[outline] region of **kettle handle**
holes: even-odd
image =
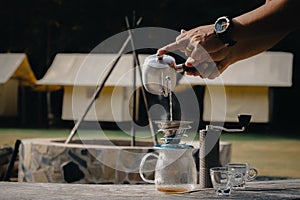
[[[143,181],[150,183],[155,183],[155,180],[152,180],[145,178],[143,168],[146,161],[148,157],[152,156],[157,158],[158,160],[159,156],[157,154],[153,153],[147,153],[142,159],[140,165],[139,171],[140,177],[141,177]]]

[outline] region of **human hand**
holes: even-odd
[[[199,76],[203,78],[207,78],[212,79],[220,75],[218,67],[215,62],[220,61],[222,57],[220,57],[219,52],[227,46],[221,42],[214,33],[214,25],[208,25],[195,28],[188,31],[182,30],[180,35],[177,37],[175,42],[167,45],[159,49],[157,52],[160,55],[177,50],[183,51],[188,58],[184,64],[188,67],[194,67],[198,70],[196,70],[185,72],[189,75],[194,75]]]
[[[182,30],[180,35],[177,37],[175,42],[161,48],[156,52],[160,55],[177,50],[184,52],[187,57],[185,64],[188,67],[195,67],[197,70],[189,70],[185,73],[189,75],[199,76],[203,78],[214,79],[224,72],[230,65],[240,60],[242,60],[258,54],[269,49],[288,34],[284,31],[277,31],[276,33],[270,34],[256,38],[252,37],[240,37],[236,44],[230,47],[222,43],[214,33],[213,29],[213,25],[208,25],[206,26],[201,26],[188,31]],[[234,27],[237,29],[241,28],[237,22]]]

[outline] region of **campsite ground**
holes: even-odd
[[[267,134],[248,133],[246,134],[222,134],[221,141],[231,142],[232,146],[232,162],[246,162],[258,169],[260,177],[268,177],[285,178],[289,177],[294,178],[300,178],[300,161],[299,157],[300,153],[300,138],[288,136],[289,137]],[[17,139],[34,138],[67,138],[70,132],[70,129],[30,129],[0,128],[0,146],[7,145],[13,146]],[[99,137],[106,137],[110,139],[130,139],[130,134],[119,131],[106,130],[104,134]],[[86,130],[85,132],[81,132],[76,138],[82,137],[80,136],[92,137],[99,134],[90,130]],[[146,136],[150,134],[141,132],[142,133],[137,133],[137,140],[152,140]]]

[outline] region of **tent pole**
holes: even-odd
[[[142,85],[141,89],[143,97],[143,98],[145,105],[148,118],[148,122],[149,124],[152,137],[154,145],[157,145],[158,143],[157,137],[155,133],[153,125],[151,116],[149,110],[148,102],[146,96],[145,90],[143,86]],[[128,18],[127,17],[125,18],[128,30],[129,35],[131,39],[132,52],[134,56],[135,60],[135,62],[137,66],[139,73],[141,84],[142,82],[142,73],[139,60],[136,53],[133,39],[131,30],[129,24]]]
[[[137,100],[136,85],[136,63],[135,56],[133,53],[133,83],[132,88],[133,94],[132,111],[132,118],[133,118],[131,122],[131,146],[135,146],[136,144],[136,130],[135,123],[137,119],[137,111],[136,104]],[[136,28],[136,23],[140,23],[138,22],[140,21],[136,22],[136,20],[135,11],[133,11],[132,28]],[[127,23],[127,29],[130,29],[130,26],[129,28]]]
[[[66,141],[65,140],[65,144],[68,144],[72,139],[76,133],[81,123],[84,119],[94,102],[99,95],[102,90],[103,89],[106,82],[110,75],[120,59],[123,53],[131,38],[130,38],[131,36],[129,35],[123,44],[120,50],[119,50],[117,58],[114,61],[111,67],[107,73],[103,81],[100,85],[98,85],[95,91],[90,99],[86,108],[84,112],[79,119],[75,124],[68,137]]]
[[[136,134],[135,123],[137,119],[136,103],[137,101],[137,93],[135,92],[136,90],[136,65],[135,58],[133,58],[133,83],[132,88],[133,94],[132,111],[132,119],[133,117],[131,124],[131,146],[135,146],[136,144],[135,138]]]

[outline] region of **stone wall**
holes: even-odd
[[[133,147],[130,146],[130,141],[87,141],[83,144],[78,141],[65,145],[62,139],[23,139],[19,151],[19,159],[18,182],[44,182],[67,183],[122,184],[134,184],[145,183],[140,177],[138,172],[141,159],[145,154],[154,150],[151,142],[137,143],[137,146]],[[153,170],[156,163],[155,159],[149,161],[145,167],[147,168],[145,176],[152,180],[154,174]],[[227,157],[224,162],[228,162],[228,156],[229,155],[227,150]],[[224,152],[224,146],[219,149]],[[195,152],[198,150],[195,147]]]

